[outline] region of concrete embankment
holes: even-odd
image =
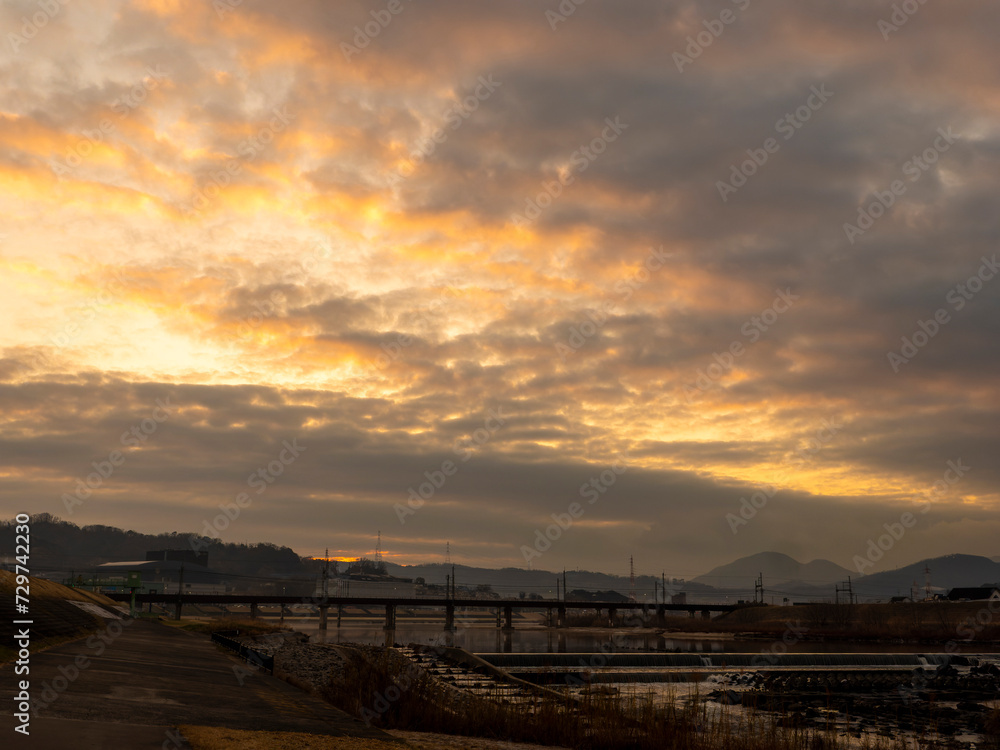
[[[391,740],[385,733],[365,727],[360,721],[274,677],[249,669],[211,643],[207,636],[187,633],[154,621],[113,620],[90,636],[30,656],[30,690],[33,707],[29,738],[13,732],[15,720],[8,711],[0,719],[0,736],[5,737],[5,747],[99,749],[124,746],[131,750],[190,747],[176,728],[183,725],[304,733],[332,737],[347,736]],[[0,703],[13,706],[16,686],[11,662],[0,668]]]

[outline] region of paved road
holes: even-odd
[[[278,731],[297,731],[332,736],[353,736],[393,740],[389,735],[369,728],[345,713],[269,675],[258,672],[249,677],[238,659],[223,652],[203,635],[190,634],[154,621],[131,621],[122,629],[113,624],[102,640],[93,637],[65,644],[31,656],[30,690],[33,700],[50,700],[31,721],[29,738],[14,731],[15,680],[24,679],[13,674],[13,663],[0,667],[0,747],[63,750],[104,750],[109,747],[130,750],[189,748],[171,728],[184,724]],[[78,664],[84,665],[70,681]]]

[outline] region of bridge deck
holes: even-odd
[[[320,606],[329,605],[420,607],[437,608],[451,606],[458,607],[532,609],[614,609],[622,611],[640,609],[697,612],[725,612],[732,611],[745,605],[698,603],[676,604],[646,604],[623,602],[597,602],[505,599],[495,600],[473,599],[362,597],[305,598],[296,596],[225,594],[177,594],[137,593],[134,600],[138,604],[154,603],[175,604],[179,599],[186,604],[274,604],[293,605],[300,604]],[[114,600],[126,602],[132,600],[129,593],[111,593],[105,595]]]

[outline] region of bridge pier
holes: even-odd
[[[706,609],[703,609],[701,613],[702,619],[707,620],[711,619],[711,615],[710,610]]]
[[[611,628],[615,627],[615,621],[617,610],[616,608],[609,608],[609,612],[608,623]]]
[[[175,620],[181,620],[182,612],[182,601],[178,598],[175,605]]]
[[[319,612],[319,631],[326,631],[328,626],[328,616],[329,604],[324,604],[318,606]]]
[[[343,605],[338,603],[337,608],[337,624],[338,630],[341,626],[343,610]]]
[[[450,602],[446,604],[446,611],[445,630],[449,632],[455,632],[455,606]]]
[[[251,602],[250,607],[250,619],[256,619],[258,615],[258,606],[256,602]]]
[[[505,606],[503,609],[503,620],[504,618],[503,630],[508,632],[514,629],[512,616],[513,608],[512,606]]]
[[[656,622],[658,627],[666,627],[666,608],[662,605],[657,605],[656,610]]]
[[[560,606],[557,611],[557,628],[563,628],[567,627],[566,606]]]
[[[689,609],[689,618],[694,619],[696,615],[696,613],[695,609]]]
[[[394,604],[387,603],[385,606],[385,621],[384,630],[389,631],[394,631],[396,626],[396,608]]]

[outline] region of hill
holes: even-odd
[[[454,570],[457,584],[460,588],[487,584],[496,592],[506,596],[518,597],[523,591],[526,595],[534,593],[546,598],[555,598],[558,579],[561,592],[563,572],[514,568],[491,569],[460,565],[448,566],[440,563],[417,565],[401,565],[386,563],[387,572],[393,575],[408,578],[423,578],[427,584],[443,585],[446,577]],[[629,577],[612,575],[593,571],[566,571],[566,583],[569,590],[604,591],[613,591],[621,595],[627,595],[631,585]],[[665,576],[636,575],[636,600],[652,602]],[[668,595],[682,591],[711,598],[716,593],[711,587],[678,579],[665,578]]]
[[[909,595],[913,583],[922,591],[925,585],[925,569],[929,569],[932,591],[945,594],[950,588],[1000,584],[1000,563],[986,557],[973,555],[955,554],[925,560],[896,570],[875,573],[861,577],[855,575],[854,590],[863,596]]]
[[[311,581],[301,592],[296,589],[294,593],[309,593],[320,566],[303,559],[290,548],[269,544],[233,544],[188,533],[175,532],[151,535],[104,525],[78,526],[47,513],[31,516],[32,571],[48,574],[54,579],[68,578],[71,573],[89,575],[96,566],[106,562],[144,560],[147,551],[167,549],[192,549],[192,538],[199,549],[207,551],[210,569],[233,577],[236,584],[244,577],[279,578],[298,578]],[[0,525],[0,556],[14,557],[13,521],[2,521]]]
[[[845,580],[851,573],[846,569],[827,560],[819,559],[803,564],[789,556],[778,552],[764,552],[741,558],[731,563],[717,567],[706,574],[694,578],[694,582],[722,589],[753,590],[753,584],[759,573],[763,576],[765,587],[780,586],[784,588],[799,584],[828,587]]]

